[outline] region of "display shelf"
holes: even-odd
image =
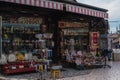
[[[2,64],[0,69],[1,73],[6,74],[14,74],[19,73],[32,72],[36,72],[36,68],[40,68],[40,66],[43,66],[43,69],[47,68],[50,66],[46,63],[49,63],[52,58],[53,49],[54,45],[51,43],[54,43],[53,38],[53,33],[49,33],[52,31],[49,31],[49,27],[47,25],[49,24],[43,24],[47,22],[43,22],[40,20],[41,19],[36,17],[32,18],[27,18],[25,17],[18,20],[18,18],[13,19],[6,17],[8,18],[3,20],[6,20],[2,22],[2,49],[4,54],[5,52],[6,56],[10,56],[9,55],[9,54],[13,54],[16,59],[15,58],[14,62],[9,60],[8,57],[7,58],[7,62]],[[42,35],[42,39],[40,36],[36,37],[37,33],[38,35],[40,34]],[[44,54],[38,55],[36,55],[40,53],[40,51]],[[45,41],[40,41],[40,40],[44,40]],[[27,60],[28,61],[23,61],[23,60]],[[12,58],[10,57],[10,59],[14,59]],[[22,57],[20,55],[21,53]],[[44,26],[44,30],[43,28]],[[46,26],[46,30],[45,28]]]
[[[35,67],[31,67],[29,68],[25,68],[17,69],[9,70],[9,69],[2,73],[7,74],[13,74],[18,73],[31,72],[35,72]]]
[[[64,22],[60,22],[59,25],[60,41],[59,46],[60,44],[59,50],[63,58],[70,63],[75,63],[75,60],[77,60],[77,56],[76,58],[75,55],[81,52],[82,55],[82,52],[86,50],[87,48],[84,49],[85,46],[87,46],[88,42],[87,38],[85,37],[89,35],[88,33],[89,31],[88,27],[85,26],[84,28],[83,25],[88,25],[83,23],[78,23]]]
[[[6,50],[5,46],[6,47],[8,47],[4,45],[8,45],[6,44],[10,43],[10,47],[11,47],[16,50],[21,50],[24,45],[26,47],[24,48],[31,47],[31,44],[33,44],[32,47],[34,47],[35,41],[36,40],[37,40],[35,37],[35,33],[36,35],[39,31],[40,33],[39,24],[27,24],[13,23],[3,23],[3,30],[2,28],[3,35],[2,33],[3,38],[2,42],[4,43],[3,48],[4,49],[5,47],[5,50]],[[37,27],[38,29],[36,32]],[[34,43],[33,41],[34,39]]]
[[[19,26],[24,27],[40,27],[40,24],[27,24],[15,23],[2,23],[2,26],[11,27],[11,26],[16,27],[21,27]]]
[[[53,49],[54,45],[51,43],[55,43],[53,41],[53,33],[47,33],[51,31],[47,30],[44,31],[42,30],[44,26],[45,27],[48,28],[47,24],[46,24],[43,26],[44,21],[43,23],[37,22],[40,20],[35,20],[31,18],[28,20],[29,18],[22,19],[22,22],[17,21],[16,19],[13,21],[12,21],[8,19],[8,22],[3,22],[2,29],[2,46],[3,46],[2,48],[5,54],[7,55],[11,53],[16,55],[17,59],[13,61],[15,62],[10,63],[9,59],[7,63],[8,64],[2,64],[2,73],[5,74],[13,74],[20,73],[31,72],[35,72],[36,70],[36,65],[47,65],[47,64],[43,62],[41,63],[40,61],[38,62],[37,63],[38,59],[42,59],[45,58],[47,60],[51,60],[52,58]],[[19,62],[17,61],[21,61],[16,54],[21,54],[23,55],[22,60],[26,60],[36,62],[31,65],[31,62]],[[37,56],[35,55],[41,52],[40,51],[44,54]],[[42,39],[40,36],[36,37],[37,33],[38,35],[40,34],[42,35]],[[40,40],[44,40],[45,41],[40,41]],[[30,55],[25,55],[28,54]],[[28,58],[25,57],[27,56]],[[30,57],[32,56],[33,58]]]
[[[18,63],[20,62],[15,62],[13,63],[3,64],[2,67],[2,73],[5,74],[11,74],[21,72],[25,71],[24,72],[27,71],[25,70],[26,68],[24,67],[25,63],[20,63],[22,62]],[[31,68],[27,67],[27,70],[28,72],[28,68],[30,72],[31,70]],[[20,68],[19,67],[19,66],[24,66]],[[29,66],[29,63],[26,64]]]
[[[37,67],[35,66],[41,64],[41,62],[12,62],[7,64],[3,64],[2,63],[1,68],[2,73],[7,75],[11,74],[20,73],[31,72],[35,72]],[[46,63],[42,64],[42,65],[46,65],[44,64]]]
[[[12,42],[8,39],[4,40],[1,41],[7,43],[8,43]]]

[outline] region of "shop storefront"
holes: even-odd
[[[50,65],[51,62],[64,62],[62,61],[73,62],[74,60],[74,56],[77,54],[75,53],[89,55],[89,53],[93,53],[95,55],[97,47],[98,48],[100,48],[100,42],[99,44],[100,37],[98,37],[102,34],[105,34],[107,30],[105,23],[105,19],[109,18],[108,17],[107,10],[99,8],[84,5],[80,6],[80,4],[76,3],[64,2],[60,1],[60,2],[53,1],[39,0],[0,0],[1,7],[0,12],[1,19],[0,20],[0,26],[1,34],[3,35],[0,35],[1,39],[1,48],[0,46],[1,52],[1,64],[5,64],[3,69],[5,74],[20,72],[28,72],[35,71],[37,66],[39,65],[42,66],[41,69],[46,69],[51,66]]]

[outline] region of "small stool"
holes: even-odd
[[[51,69],[50,74],[51,72],[51,77],[49,78],[54,78],[55,80],[56,77],[59,78],[61,77],[61,73],[60,69]]]

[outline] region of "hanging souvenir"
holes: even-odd
[[[41,28],[41,32],[44,33],[47,31],[47,26],[46,25],[42,25]]]
[[[54,47],[54,41],[52,41],[52,47]]]
[[[50,48],[48,51],[48,58],[52,57],[52,50]]]
[[[45,40],[41,40],[40,43],[41,43],[40,47],[41,45],[41,48],[46,48],[46,45]]]
[[[49,58],[48,57],[48,49],[46,47],[44,54],[45,59]]]
[[[32,53],[30,52],[26,53],[25,54],[25,60],[27,60],[31,61],[32,59]]]
[[[64,47],[64,43],[62,42],[60,42],[60,47],[63,48]]]
[[[42,71],[43,71],[43,65],[41,63],[39,66],[39,70]]]
[[[41,34],[37,34],[34,36],[40,40],[41,39],[43,35]]]
[[[32,58],[34,61],[38,61],[38,57],[37,56],[33,56]]]
[[[7,58],[5,54],[2,54],[0,60],[0,64],[6,64],[7,62]]]
[[[49,44],[51,44],[49,39],[48,41],[47,39],[46,43],[46,47],[50,47],[51,45]]]
[[[70,43],[71,45],[75,45],[75,40],[74,39],[70,39]]]

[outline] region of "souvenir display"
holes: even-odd
[[[38,61],[38,57],[36,56],[34,56],[33,55],[32,60],[37,61]]]
[[[60,41],[59,46],[60,44],[60,49],[61,55],[65,58],[66,58],[67,61],[72,62],[76,62],[78,65],[80,61],[80,63],[82,63],[81,60],[81,56],[83,53],[81,52],[87,51],[87,47],[89,42],[87,41],[89,41],[87,37],[89,36],[85,34],[89,32],[88,25],[88,23],[74,22],[60,21],[59,24],[60,32],[59,37],[60,35]]]
[[[12,72],[14,73],[21,72],[27,72],[34,71],[34,65],[42,64],[41,65],[43,66],[44,64],[44,69],[48,70],[47,69],[47,66],[45,64],[47,61],[52,59],[53,50],[52,49],[54,46],[54,42],[52,38],[53,38],[53,32],[52,34],[49,30],[48,32],[48,28],[47,24],[42,24],[45,23],[42,18],[38,17],[19,17],[20,18],[16,17],[11,18],[7,17],[9,18],[4,19],[3,31],[3,44],[2,46],[4,53],[5,51],[5,55],[2,55],[2,59],[0,61],[1,64],[8,64],[8,68],[10,66],[12,67],[10,68],[17,71]],[[9,64],[9,62],[14,63],[10,65]],[[8,71],[7,70],[6,68],[4,72]],[[7,60],[6,57],[6,56],[8,56]],[[9,73],[13,73],[11,72],[13,71],[9,72]],[[8,59],[8,63],[7,62]],[[33,66],[30,66],[31,65]],[[19,70],[20,69],[22,70]]]
[[[61,53],[64,54],[66,54],[65,50],[64,52],[62,51],[66,49],[68,52],[66,53],[69,53],[71,55],[75,55],[78,50],[81,50],[82,46],[80,39],[81,40],[78,35],[76,38],[72,38],[68,36],[69,37],[63,36],[64,38],[62,41],[64,42],[60,42],[60,48],[62,48],[61,51],[62,49]],[[73,58],[72,57],[74,56],[71,56],[71,61]],[[77,37],[78,37],[78,38],[77,39]],[[69,55],[68,54],[68,56],[69,56]]]
[[[16,56],[17,60],[21,60],[19,61],[25,60],[25,58],[23,54],[21,53],[17,53]]]
[[[1,56],[0,60],[0,64],[6,64],[7,62],[7,58],[5,54],[3,53]]]
[[[41,34],[36,34],[35,36],[36,38],[41,39],[43,35]]]
[[[52,38],[53,34],[51,33],[44,33],[43,36],[43,38],[50,39]]]
[[[41,25],[41,31],[42,33],[46,33],[47,29],[47,26],[45,25]]]
[[[15,54],[9,54],[8,57],[8,62],[15,62],[17,59]]]
[[[33,61],[32,60],[32,53],[25,53],[25,60]]]

